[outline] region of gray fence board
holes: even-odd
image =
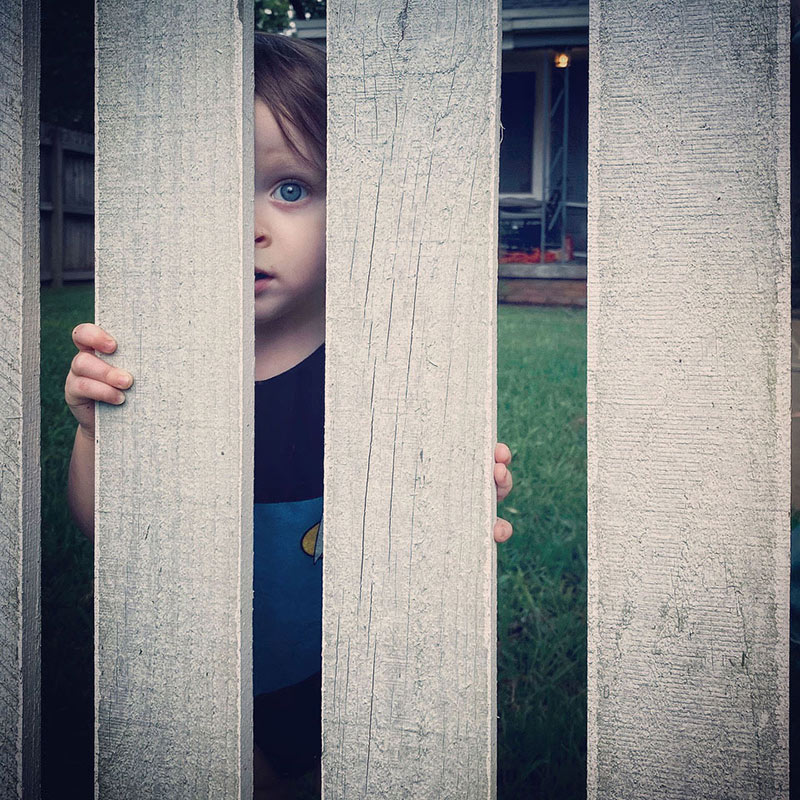
[[[590,798],[788,798],[788,609],[790,484],[789,9],[786,0],[658,2],[591,0],[590,31],[589,263],[588,284],[588,484],[589,536],[588,785]]]
[[[95,542],[96,773],[98,798],[148,799],[250,798],[252,791],[252,677],[251,644],[252,586],[253,252],[252,3],[166,4],[144,0],[121,5],[103,0],[96,4],[96,321],[114,335],[120,345],[111,362],[131,370],[136,380],[123,407],[100,406],[97,411]]]
[[[323,621],[323,790],[325,798],[491,798],[495,796],[496,678],[496,623],[493,456],[496,428],[496,320],[500,41],[498,3],[481,0],[419,4],[374,2],[355,5],[328,3],[328,153],[327,304]]]
[[[65,281],[90,280],[94,277],[94,146],[93,135],[45,124],[40,124],[40,202],[41,216],[40,221],[41,281],[50,281],[51,286],[61,286]]]
[[[0,416],[2,420],[0,451],[0,676],[0,798],[40,798],[40,515],[39,305],[38,116],[40,27],[38,1],[5,0],[0,17],[0,70],[3,76],[4,99],[0,121],[0,259],[4,284],[0,299]]]

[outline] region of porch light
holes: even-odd
[[[569,66],[570,62],[570,58],[568,53],[564,52],[560,52],[555,54],[554,60],[554,64],[556,68],[565,68]]]

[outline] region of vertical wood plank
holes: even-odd
[[[114,335],[120,345],[110,362],[130,370],[136,380],[123,407],[101,406],[97,410],[95,583],[96,669],[96,796],[105,799],[252,798],[252,684],[251,639],[252,583],[253,254],[252,2],[169,3],[141,0],[123,4],[98,0],[96,7],[96,322]]]
[[[325,798],[491,798],[495,797],[496,679],[496,622],[493,454],[496,431],[496,314],[500,43],[497,2],[470,0],[423,3],[334,1],[328,4],[328,159],[327,306],[323,620],[323,790]]]
[[[0,414],[2,421],[0,444],[0,622],[0,798],[40,798],[40,509],[39,298],[39,117],[40,43],[39,2],[4,0],[0,17],[0,67],[2,71],[4,96],[0,121],[0,257],[4,285],[0,294]]]
[[[592,0],[590,34],[589,264],[588,285],[588,486],[589,535],[588,790],[589,798],[788,798],[788,615],[790,472],[789,8],[787,0],[659,2]]]

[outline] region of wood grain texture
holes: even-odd
[[[42,281],[50,280],[54,286],[59,278],[64,282],[93,279],[94,272],[94,135],[46,124],[40,124],[40,148],[41,190],[40,199],[41,259],[40,268]]]
[[[588,510],[589,514],[588,791],[589,798],[788,798],[788,683],[790,450],[789,7],[787,0],[591,1],[590,35],[589,257],[588,294]]]
[[[39,378],[39,118],[40,40],[39,5],[38,1],[3,0],[0,13],[0,65],[3,99],[0,114],[0,253],[3,285],[0,295],[0,535],[0,799],[40,798],[40,428]]]
[[[119,349],[108,361],[132,371],[135,381],[124,407],[99,405],[97,412],[95,591],[96,681],[96,797],[114,799],[251,798],[252,788],[252,677],[251,644],[252,586],[253,253],[252,4],[136,1],[122,5],[101,0],[96,5],[96,321],[116,337]]]
[[[323,624],[323,792],[325,798],[491,798],[495,797],[496,677],[496,615],[493,454],[496,431],[496,317],[500,38],[497,2],[457,0],[435,3],[335,1],[327,5],[328,87],[327,359],[326,368]]]

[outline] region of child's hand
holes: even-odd
[[[85,323],[77,326],[72,333],[72,339],[79,351],[73,359],[65,384],[65,401],[85,434],[94,441],[94,407],[95,401],[118,405],[125,401],[125,393],[119,390],[129,388],[133,382],[133,376],[126,371],[111,366],[95,355],[94,351],[113,353],[117,346],[115,341],[99,326],[89,323]]]
[[[497,489],[497,501],[500,502],[506,498],[512,489],[512,476],[508,466],[511,462],[512,456],[511,451],[505,443],[497,443],[495,450],[495,459],[494,476]],[[494,527],[494,540],[499,543],[508,540],[514,531],[511,523],[502,518],[498,518]]]

